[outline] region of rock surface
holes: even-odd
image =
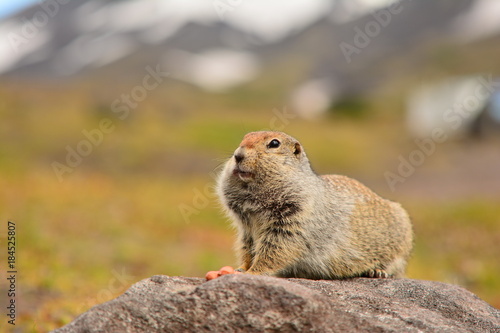
[[[199,278],[156,276],[138,282],[118,298],[94,307],[54,333],[73,332],[272,332],[487,332],[500,332],[500,312],[468,291],[458,286],[443,283],[406,279],[374,279],[362,278],[328,281],[324,280],[283,279],[243,274],[223,276],[208,283]]]

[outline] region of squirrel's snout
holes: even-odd
[[[237,163],[239,163],[244,159],[244,155],[241,153],[238,153],[234,154],[234,157]]]
[[[237,177],[241,180],[245,182],[249,182],[254,176],[252,169],[248,164],[248,159],[246,159],[245,151],[244,148],[240,147],[234,153],[234,159],[236,163],[233,170],[232,174]]]
[[[236,163],[238,163],[242,162],[245,157],[245,152],[243,147],[239,147],[234,153],[234,155],[233,155],[235,159]]]

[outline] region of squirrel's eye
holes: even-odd
[[[275,139],[274,139],[270,141],[268,145],[268,148],[278,148],[280,145],[281,144],[279,140]]]

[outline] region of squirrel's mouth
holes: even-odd
[[[254,176],[254,174],[250,172],[241,170],[239,167],[236,167],[233,171],[233,175],[240,178],[243,181],[247,181],[251,180]]]

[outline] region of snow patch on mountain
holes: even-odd
[[[473,4],[471,10],[464,12],[464,14],[458,17],[452,25],[452,28],[455,32],[456,37],[458,41],[466,43],[478,39],[482,39],[496,34],[500,32],[500,1],[496,0],[476,0]]]

